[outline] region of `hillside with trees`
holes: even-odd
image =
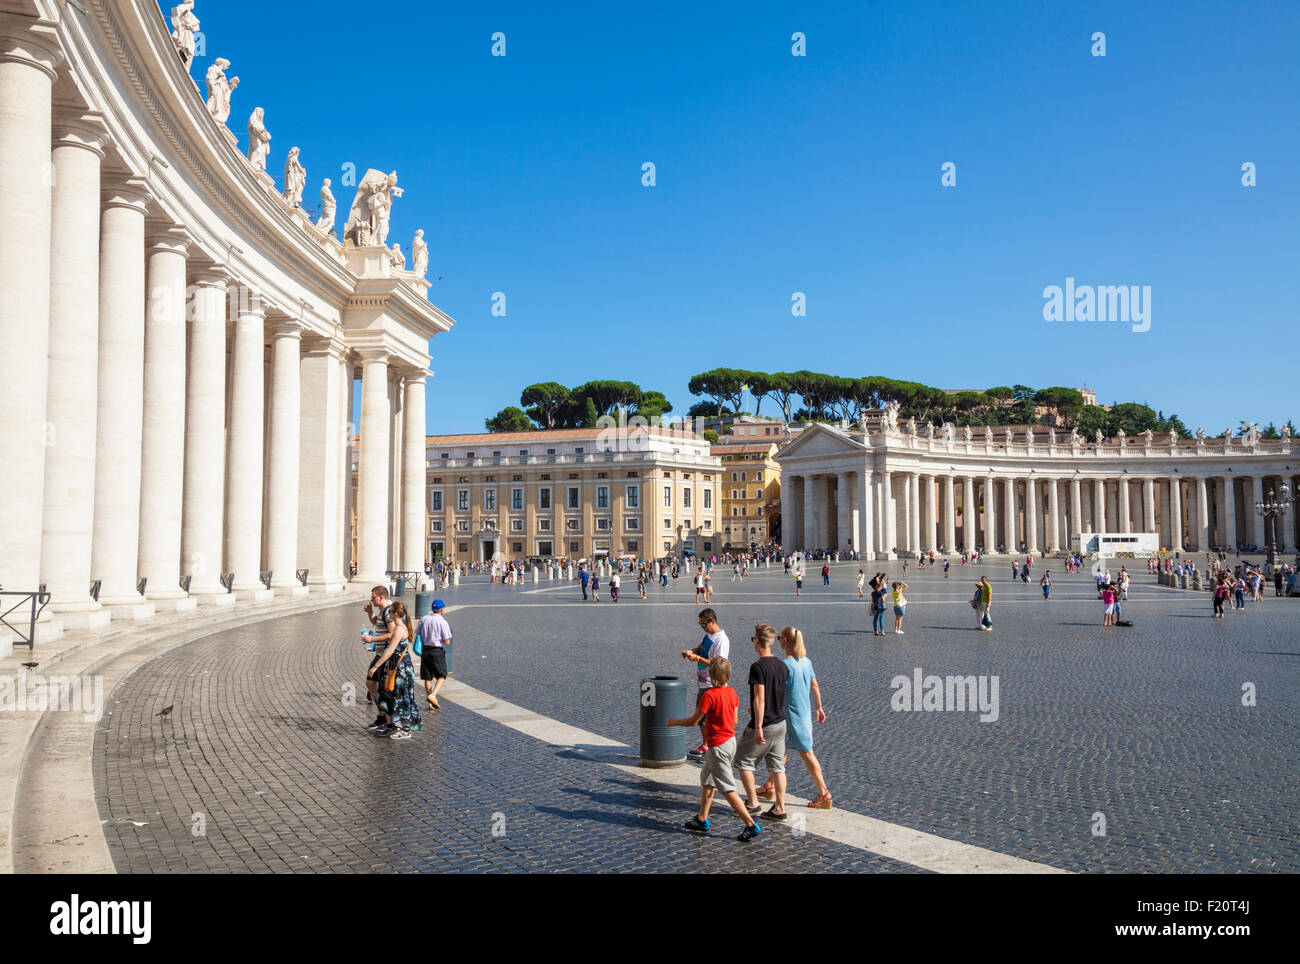
[[[524,388],[520,397],[520,407],[508,406],[484,421],[488,432],[513,432],[548,429],[595,428],[599,418],[606,415],[649,418],[664,415],[672,410],[671,402],[659,391],[647,391],[630,381],[596,380],[571,388],[552,382],[535,383]]]

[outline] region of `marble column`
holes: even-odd
[[[1208,552],[1210,548],[1209,508],[1207,480],[1205,476],[1197,476],[1196,481],[1196,519],[1197,549],[1201,552]]]
[[[852,502],[852,494],[851,473],[842,471],[837,474],[836,480],[837,528],[835,545],[842,552],[857,547],[850,528],[850,517]],[[852,540],[853,546],[848,545]]]
[[[1038,504],[1037,479],[1032,475],[1026,479],[1025,488],[1025,539],[1030,555],[1041,555],[1041,546],[1039,540],[1039,511]]]
[[[1016,480],[1012,478],[1003,479],[1004,499],[1004,507],[1005,544],[1008,552],[1014,554],[1019,552],[1019,541],[1017,537],[1017,531]]]
[[[1256,547],[1261,548],[1267,546],[1267,538],[1264,518],[1255,509],[1255,504],[1264,501],[1264,490],[1263,485],[1264,479],[1262,475],[1256,475],[1252,477],[1253,487],[1253,498],[1247,508],[1254,520],[1253,533],[1253,542]]]
[[[897,544],[896,516],[892,491],[892,484],[889,469],[883,469],[880,474],[882,513],[882,522],[881,526],[883,542],[884,559],[895,559]]]
[[[302,595],[309,590],[297,580],[300,510],[300,472],[302,453],[301,347],[303,326],[292,319],[279,319],[271,325],[271,379],[269,427],[267,565],[271,572],[271,587],[280,596]],[[312,485],[324,483],[324,476],[314,476]]]
[[[1143,479],[1143,523],[1145,532],[1158,534],[1159,530],[1156,525],[1155,482],[1154,478],[1148,477]]]
[[[219,268],[200,266],[192,273],[185,415],[183,504],[181,539],[181,570],[191,576],[190,593],[200,605],[233,606],[235,599],[221,583],[225,498],[226,341],[228,276]]]
[[[1219,529],[1217,535],[1219,545],[1223,547],[1225,551],[1232,552],[1235,548],[1237,543],[1236,526],[1236,512],[1235,487],[1232,475],[1226,475],[1219,480],[1220,503],[1221,509],[1219,516]]]
[[[875,547],[877,543],[875,535],[875,524],[873,508],[875,496],[872,470],[864,465],[858,472],[859,527],[857,531],[857,545],[860,547],[864,561],[875,558]]]
[[[974,476],[966,475],[963,479],[962,526],[961,551],[968,554],[975,549],[979,543],[978,532],[980,515],[977,507],[975,480]]]
[[[239,599],[258,600],[269,598],[274,592],[264,586],[260,578],[262,558],[265,406],[265,309],[259,293],[244,286],[236,286],[237,303],[231,350],[230,400],[225,531],[225,562],[234,579],[232,588]]]
[[[187,333],[186,312],[186,257],[190,240],[183,230],[170,224],[150,229],[146,250],[147,303],[144,336],[144,384],[140,506],[139,575],[146,580],[145,593],[159,611],[188,611],[197,605],[180,586],[183,494],[186,384],[185,367]]]
[[[1129,481],[1127,477],[1122,477],[1118,482],[1118,513],[1119,519],[1118,532],[1127,534],[1133,532],[1131,506],[1130,502]]]
[[[1279,528],[1278,551],[1286,556],[1288,560],[1292,560],[1297,550],[1295,535],[1297,505],[1293,504],[1288,512],[1282,516],[1279,522]],[[1288,476],[1283,477],[1291,487],[1292,496],[1297,492],[1294,481]]]
[[[388,354],[381,349],[365,349],[360,352],[362,360],[362,401],[358,482],[357,529],[357,574],[351,581],[371,585],[386,584],[388,498],[390,441],[389,434],[390,404],[388,378]],[[590,538],[588,528],[583,538]]]
[[[113,618],[143,618],[154,615],[155,607],[139,594],[137,583],[141,496],[141,456],[144,389],[145,264],[144,257],[147,188],[142,180],[132,179],[106,186],[100,236],[99,365],[94,523],[91,576],[101,581],[100,604],[112,607]]]
[[[1168,532],[1168,547],[1171,552],[1183,552],[1182,497],[1180,489],[1181,477],[1175,474],[1169,481],[1169,509]]]
[[[939,517],[937,505],[938,497],[938,479],[932,475],[925,476],[923,502],[925,507],[924,534],[922,542],[922,550],[926,552],[936,551],[938,547]]]
[[[898,508],[896,520],[897,532],[896,541],[899,552],[908,552],[913,551],[915,546],[911,539],[912,531],[912,516],[914,509],[912,498],[911,473],[906,473],[901,476],[900,493],[898,499]]]
[[[423,573],[426,553],[426,415],[425,400],[427,371],[422,370],[404,377],[403,386],[404,391],[401,561],[402,570]],[[614,516],[614,523],[618,528],[611,535],[611,551],[616,552],[626,534],[620,511]],[[617,493],[620,504],[625,492],[625,485],[611,481],[611,493]],[[527,533],[521,538],[527,556],[527,541],[533,534]],[[509,487],[501,489],[499,497],[509,498]],[[503,520],[509,515],[504,506],[500,515]],[[503,522],[502,529],[509,530],[509,522]],[[507,530],[502,538],[511,538]]]
[[[1107,532],[1106,501],[1105,479],[1094,479],[1094,512],[1093,523],[1094,531],[1100,533]]]
[[[954,553],[956,548],[956,516],[955,493],[955,480],[953,474],[944,474],[944,507],[943,540],[945,553]]]
[[[45,449],[44,505],[40,558],[40,582],[46,584],[52,598],[50,607],[66,628],[95,629],[109,623],[110,615],[89,595],[94,509],[93,482],[95,469],[96,419],[87,414],[95,411],[98,400],[98,294],[101,168],[107,136],[98,115],[81,115],[55,125],[53,154],[54,176],[50,246],[60,254],[51,262],[48,391],[49,444]]]
[[[298,560],[308,571],[308,588],[318,591],[332,592],[341,590],[346,578],[342,565],[342,548],[347,531],[343,518],[344,484],[337,466],[347,464],[347,483],[350,487],[351,452],[348,446],[348,424],[341,400],[346,399],[345,369],[341,362],[345,347],[342,342],[329,338],[313,338],[302,345],[300,367],[300,445],[298,515]]]
[[[984,550],[989,554],[997,554],[1000,541],[998,532],[996,507],[997,499],[997,490],[994,476],[990,473],[985,480],[984,502]]]
[[[808,474],[801,475],[803,486],[803,513],[802,540],[799,548],[806,551],[814,547],[817,532],[816,501],[816,478]]]
[[[795,518],[796,510],[794,488],[794,475],[787,473],[782,474],[780,499],[781,503],[782,548],[787,551],[793,546],[797,545],[797,532]],[[649,519],[648,510],[644,517]],[[646,528],[649,529],[649,521]]]
[[[6,366],[0,385],[0,515],[4,528],[4,547],[0,554],[0,585],[11,591],[36,591],[40,585],[46,451],[49,431],[47,409],[52,224],[51,189],[52,86],[61,56],[54,23],[0,13],[0,195],[4,200],[4,229],[0,233],[0,355]],[[89,409],[81,417],[94,418]]]
[[[1083,513],[1082,486],[1082,480],[1076,475],[1070,478],[1070,522],[1072,531],[1067,533],[1068,539],[1085,531],[1085,525]]]
[[[1060,527],[1061,520],[1059,490],[1059,480],[1051,477],[1048,481],[1047,495],[1048,499],[1048,520],[1047,551],[1053,554],[1062,550]]]
[[[909,550],[920,554],[925,548],[921,538],[921,516],[920,477],[918,473],[913,472],[909,474],[908,487]]]

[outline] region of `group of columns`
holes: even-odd
[[[51,26],[6,15],[0,21],[6,51],[0,59],[0,196],[5,197],[7,224],[0,236],[0,351],[6,370],[0,382],[0,516],[6,549],[0,556],[0,583],[8,590],[33,590],[44,583],[62,625],[101,626],[109,617],[136,618],[200,603],[227,604],[237,596],[304,592],[295,571],[305,567],[320,588],[339,588],[344,581],[353,353],[337,337],[308,337],[303,323],[268,305],[256,289],[201,255],[193,238],[161,212],[146,179],[105,169],[108,129],[94,112],[54,109],[51,92],[60,55]],[[364,427],[360,517],[362,579],[382,578],[388,562],[391,477],[402,465],[402,568],[422,569],[424,558],[424,368],[401,372],[403,444],[391,452],[389,431],[394,375],[384,350],[362,352]],[[232,597],[220,579],[233,573]],[[100,583],[98,602],[91,596],[92,579]],[[269,590],[259,577],[271,570]]]
[[[1069,538],[1081,532],[1158,532],[1161,546],[1174,551],[1266,544],[1265,520],[1253,511],[1266,494],[1265,476],[1252,476],[1239,491],[1233,476],[1111,477],[1058,476],[865,471],[840,471],[829,475],[785,470],[782,481],[785,540],[791,547],[855,549],[884,554],[964,551],[1053,553],[1070,549]],[[1275,535],[1280,551],[1295,552],[1294,520],[1288,520]]]

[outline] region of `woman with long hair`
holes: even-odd
[[[811,808],[832,810],[832,796],[825,783],[820,765],[813,751],[812,721],[814,712],[818,723],[824,723],[826,719],[820,693],[811,662],[808,658],[802,633],[794,627],[787,626],[780,631],[779,642],[786,655],[784,662],[790,673],[787,682],[786,717],[787,721],[786,747],[799,753],[818,791],[818,796],[807,805]],[[757,792],[760,797],[771,800],[776,790],[770,782]]]
[[[378,681],[376,704],[379,712],[386,722],[386,729],[377,731],[379,735],[386,735],[395,740],[410,739],[413,731],[422,728],[422,719],[416,695],[416,687],[411,652],[411,648],[415,633],[409,613],[402,602],[394,602],[391,608],[394,630],[380,659],[370,670],[369,676]],[[392,691],[385,688],[389,672],[395,672],[395,681]]]

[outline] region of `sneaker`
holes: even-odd
[[[701,744],[698,748],[688,751],[688,756],[698,758],[702,757],[706,754],[708,749],[707,744]]]
[[[894,631],[894,633],[900,635],[904,634],[904,631],[900,629]]]
[[[744,805],[746,809],[751,815],[753,814],[760,813],[762,809],[762,804],[758,803],[751,805],[745,800]]]
[[[412,738],[412,732],[408,729],[397,729],[389,735],[389,738],[393,740],[404,740]]]
[[[760,826],[756,823],[746,827],[737,837],[738,841],[747,842],[760,835],[762,831]]]
[[[373,722],[366,727],[369,730],[375,731],[385,729],[387,729],[389,725],[382,716],[376,718]]]
[[[707,819],[703,821],[699,820],[698,816],[695,816],[683,824],[684,828],[692,831],[701,832],[707,832],[710,828],[710,823]]]
[[[787,820],[789,814],[785,812],[777,813],[774,807],[769,809],[762,814],[766,818],[779,821]]]

